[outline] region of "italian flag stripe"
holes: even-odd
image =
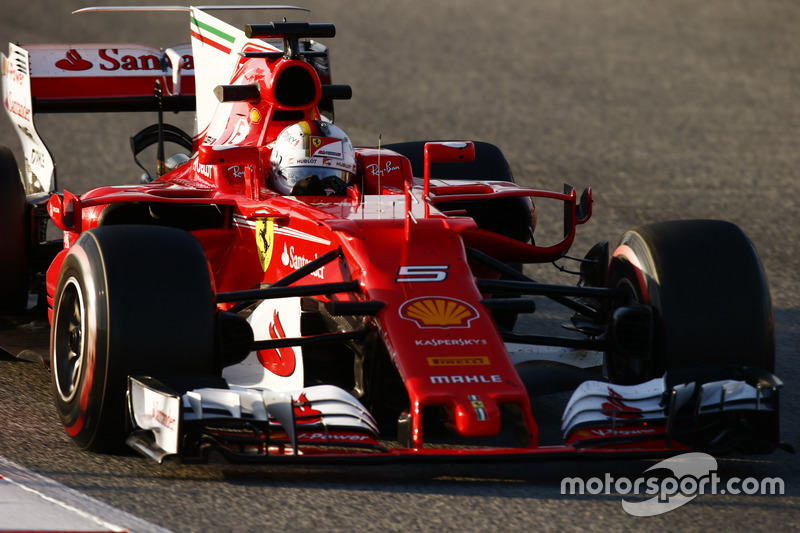
[[[197,26],[200,30],[205,30],[221,38],[226,41],[230,42],[231,44],[235,42],[235,37],[230,35],[207,24],[200,21],[193,17],[191,17],[191,23]]]
[[[227,54],[231,53],[231,49],[220,44],[210,39],[204,37],[198,33],[191,31],[191,36],[201,42],[219,50]]]
[[[231,48],[225,44],[211,38],[212,35],[218,38],[231,44],[235,42],[235,37],[228,34],[196,19],[197,18],[191,17],[191,24],[197,29],[191,28],[191,36],[201,42],[219,50],[227,54],[231,53]],[[204,31],[211,35],[203,35],[199,32]]]

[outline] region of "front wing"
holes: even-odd
[[[747,443],[753,451],[769,451],[778,444],[778,390],[783,384],[773,375],[759,371],[755,379],[670,384],[670,375],[637,385],[625,386],[587,380],[574,391],[562,416],[563,445],[522,447],[456,446],[429,444],[416,448],[405,448],[392,441],[382,439],[372,415],[354,396],[336,386],[324,385],[283,392],[226,385],[222,379],[213,386],[205,386],[180,393],[161,382],[147,377],[129,377],[129,409],[135,430],[127,441],[133,448],[159,462],[173,456],[187,462],[205,462],[213,452],[232,462],[274,463],[346,461],[369,462],[436,460],[440,461],[523,460],[562,457],[597,457],[609,455],[658,455],[690,450],[724,452]]]

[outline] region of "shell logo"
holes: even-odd
[[[474,307],[467,303],[456,299],[444,297],[424,297],[411,300],[403,304],[399,309],[399,313],[402,318],[413,321],[421,328],[462,328],[469,327],[470,322],[480,315]]]

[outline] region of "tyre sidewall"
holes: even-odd
[[[51,357],[53,393],[58,414],[65,429],[80,449],[101,448],[96,441],[98,429],[106,423],[100,419],[102,414],[113,427],[105,427],[110,434],[124,419],[124,413],[118,409],[108,412],[109,406],[104,405],[109,379],[120,379],[109,374],[108,345],[108,311],[106,278],[98,273],[95,265],[103,263],[96,241],[90,238],[82,238],[70,251],[63,263],[54,301],[53,326],[51,332],[51,346],[58,350],[58,337],[65,334],[63,330],[69,318],[62,313],[69,313],[69,309],[63,307],[64,301],[77,286],[83,301],[83,360],[76,393],[69,399],[60,390],[57,380],[60,372],[58,355],[54,352]]]
[[[168,375],[217,375],[221,371],[218,354],[214,300],[208,263],[197,239],[187,232],[173,228],[146,226],[114,226],[94,229],[82,233],[67,255],[61,269],[54,302],[53,327],[51,333],[51,359],[53,366],[53,388],[57,410],[67,432],[81,449],[99,452],[114,452],[124,449],[124,441],[130,429],[126,397],[128,376],[143,375],[157,378]],[[59,328],[63,328],[62,302],[71,287],[80,287],[85,306],[84,364],[81,369],[77,394],[72,398],[65,398],[58,389],[58,350],[63,350],[64,338]]]

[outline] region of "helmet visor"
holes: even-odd
[[[327,167],[294,166],[296,167],[281,168],[276,177],[283,183],[287,190],[291,190],[297,182],[311,176],[316,176],[321,180],[328,177],[335,177],[340,179],[346,183],[349,181],[349,172],[343,170]]]

